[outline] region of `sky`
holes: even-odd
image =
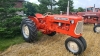
[[[74,4],[73,4],[75,9],[79,7],[87,8],[88,7],[93,7],[95,3],[95,7],[99,8],[98,7],[100,8],[100,0],[73,0]],[[28,0],[26,1],[32,2],[38,4],[39,4],[38,0]]]

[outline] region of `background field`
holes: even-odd
[[[48,35],[43,35],[40,40],[34,43],[25,43],[27,42],[24,43],[12,46],[10,46],[7,50],[2,53],[1,52],[1,56],[74,56],[74,55],[70,53],[65,49],[65,44],[64,46],[65,40],[70,36],[68,36],[61,34],[56,34],[56,35],[52,37],[46,36]],[[93,32],[93,25],[84,25],[83,36],[86,40],[87,42],[87,49],[79,56],[100,56],[100,37],[99,39],[100,35],[100,34],[98,34]]]

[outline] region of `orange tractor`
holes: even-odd
[[[32,42],[36,40],[37,38],[37,31],[43,32],[42,33],[47,35],[49,36],[53,36],[57,33],[59,33],[71,36],[72,37],[67,38],[65,41],[65,45],[66,49],[76,55],[79,54],[81,54],[84,50],[85,52],[85,50],[87,46],[85,39],[82,37],[83,24],[83,20],[81,16],[76,16],[68,15],[69,14],[67,10],[67,15],[62,15],[63,14],[59,15],[47,15],[43,16],[43,15],[38,13],[36,14],[34,15],[36,16],[30,16],[27,18],[22,20],[21,24],[21,28],[23,37],[26,42]]]
[[[93,24],[95,25],[100,23],[100,9],[99,8],[95,8],[95,6],[93,7],[86,8],[86,11],[84,12],[78,12],[77,14],[82,16],[84,20],[84,23],[88,23]]]
[[[79,54],[83,52],[85,50],[87,45],[86,46],[86,42],[85,40],[82,36],[83,22],[82,17],[78,16],[74,16],[60,15],[48,15],[44,16],[41,14],[38,13],[34,16],[29,16],[27,19],[23,19],[21,23],[21,27],[23,38],[24,36],[25,41],[30,42],[32,42],[36,40],[37,36],[37,31],[41,31],[43,34],[47,34],[49,36],[53,36],[57,33],[65,34],[71,36],[71,38],[70,36],[67,40],[66,38],[65,45],[66,49],[75,54]]]

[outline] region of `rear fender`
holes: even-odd
[[[39,25],[39,21],[36,17],[32,16],[29,16],[28,18],[35,22],[35,23],[37,27],[38,28],[40,24]]]

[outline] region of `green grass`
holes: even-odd
[[[20,36],[16,37],[7,39],[9,38],[5,39],[7,38],[0,38],[0,51],[4,51],[5,50],[9,47],[13,45],[18,44],[25,42],[23,38],[21,37],[23,36]],[[38,39],[37,37],[38,40],[41,39],[42,33],[40,32],[38,32]]]
[[[19,44],[24,42],[23,38],[21,37],[23,36],[18,36],[18,37],[7,39],[1,38],[0,41],[0,51],[4,51],[5,50],[9,47],[15,44]]]

